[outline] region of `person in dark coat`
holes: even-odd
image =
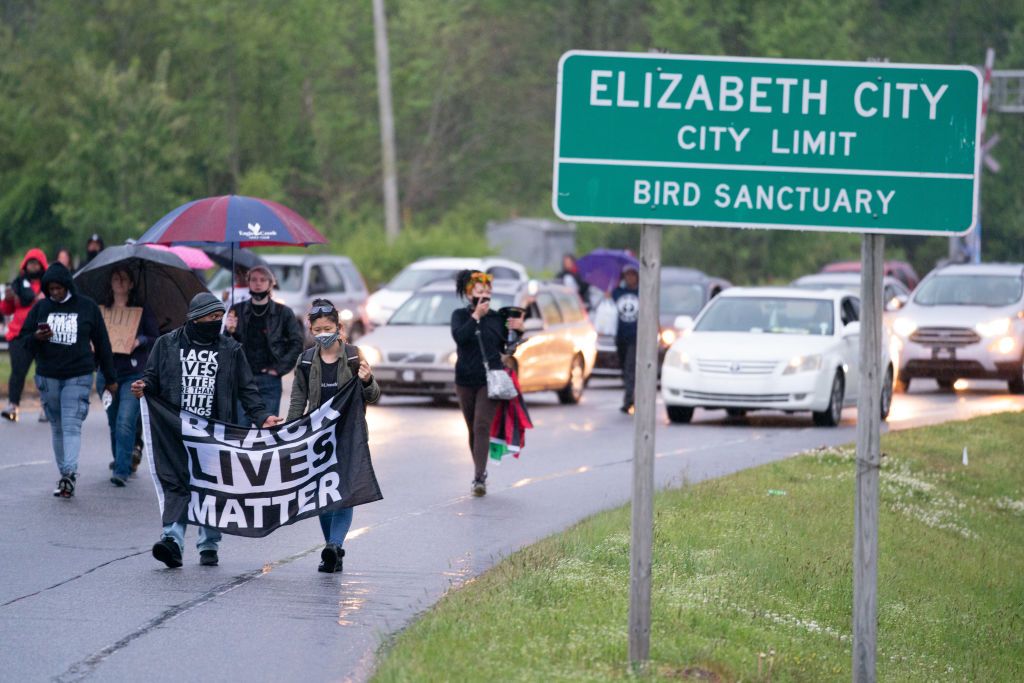
[[[293,370],[304,345],[304,335],[292,309],[271,299],[274,275],[266,265],[256,265],[248,271],[248,278],[250,298],[233,306],[225,321],[224,331],[242,345],[256,384],[267,408],[276,414],[280,407],[283,376]]]
[[[189,413],[223,422],[233,422],[236,402],[240,402],[251,423],[267,428],[283,421],[266,409],[253,380],[253,376],[240,343],[221,334],[224,304],[207,291],[195,296],[190,303],[187,322],[184,326],[160,337],[152,350],[143,377],[131,384],[134,397],[155,396]],[[184,509],[181,519],[164,524],[162,537],[152,548],[153,557],[172,568],[181,566],[186,522]],[[211,567],[219,564],[218,549],[221,534],[217,529],[201,526],[197,546],[200,553],[200,564]]]
[[[46,296],[42,284],[42,278],[48,266],[47,258],[41,249],[35,248],[27,251],[22,260],[18,275],[6,288],[4,297],[0,302],[0,313],[8,317],[6,334],[11,366],[8,388],[9,403],[0,414],[3,418],[12,422],[17,422],[19,418],[19,407],[25,381],[32,362],[32,357],[26,341],[17,341],[25,320],[35,303]]]
[[[628,413],[633,410],[634,400],[636,363],[637,326],[640,301],[638,295],[639,276],[636,267],[632,265],[626,265],[623,270],[622,284],[611,293],[618,312],[618,321],[615,341],[619,360],[621,365],[624,389],[622,412]]]
[[[71,499],[75,491],[83,422],[88,412],[94,369],[98,364],[106,378],[114,377],[113,356],[106,326],[98,305],[92,300],[75,292],[71,272],[60,263],[53,263],[42,277],[43,290],[48,295],[32,306],[18,339],[27,345],[36,362],[36,382],[50,424],[53,448],[60,477],[53,495]],[[117,391],[117,384],[108,378],[105,389],[112,393]]]

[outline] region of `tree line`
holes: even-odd
[[[549,216],[556,66],[560,54],[572,48],[777,57],[981,64],[986,46],[997,48],[997,67],[1024,67],[1024,4],[1011,0],[965,3],[955,0],[604,0],[391,0],[387,1],[404,234],[392,250],[384,250],[372,9],[369,0],[147,0],[0,0],[0,255],[11,257],[27,245],[80,250],[89,233],[100,232],[110,244],[136,236],[167,211],[192,198],[234,192],[282,201],[308,217],[332,239],[331,249],[351,254],[370,279],[380,283],[408,260],[424,253],[474,253],[484,249],[485,221],[517,215]],[[857,258],[856,236],[679,227],[666,233],[665,262],[695,266],[745,283],[788,278],[838,258]],[[1024,163],[1024,117],[995,113],[988,126],[1004,140],[995,150],[1004,171],[984,179],[983,212],[986,259],[1024,260],[1021,180]],[[907,237],[890,239],[890,256],[905,256],[924,271],[947,251],[944,239]],[[630,226],[580,225],[580,250],[601,246],[637,247],[639,230]]]

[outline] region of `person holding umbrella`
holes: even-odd
[[[28,314],[19,337],[26,342],[37,363],[36,381],[51,428],[53,449],[60,476],[54,495],[66,498],[73,497],[76,484],[82,424],[88,412],[94,369],[98,362],[105,378],[115,378],[111,345],[100,309],[94,301],[76,292],[70,271],[59,262],[49,266],[42,279],[42,286],[47,296],[36,303]],[[105,389],[113,394],[119,387],[109,379]]]
[[[222,422],[234,422],[235,404],[240,402],[249,421],[266,429],[280,424],[283,420],[266,409],[253,380],[253,376],[240,343],[221,334],[224,305],[212,293],[204,292],[195,296],[190,303],[185,325],[159,338],[152,351],[142,378],[132,383],[131,390],[136,399],[148,395],[158,397],[190,413]],[[152,548],[152,556],[172,569],[182,566],[186,519],[164,519],[161,539]],[[218,530],[203,526],[199,530],[198,547],[201,566],[216,566],[219,561],[218,550],[221,534]],[[162,487],[169,484],[161,479]]]
[[[232,307],[225,320],[225,332],[241,344],[264,403],[270,411],[275,413],[279,410],[282,393],[282,377],[291,371],[303,350],[304,335],[292,309],[271,299],[274,276],[270,268],[264,265],[256,265],[249,270],[248,279],[250,298]]]
[[[113,319],[126,318],[130,308],[141,308],[141,313],[131,347],[114,349],[114,381],[118,386],[118,391],[112,395],[106,411],[114,460],[111,484],[124,488],[130,475],[140,409],[138,399],[131,394],[131,384],[142,377],[152,347],[159,336],[158,322],[151,310],[138,297],[133,276],[127,267],[114,268],[111,275],[110,290],[104,308],[108,309]],[[97,387],[107,385],[106,379],[101,370],[97,375]]]

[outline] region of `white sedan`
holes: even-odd
[[[752,410],[812,411],[815,425],[834,426],[840,422],[843,406],[856,404],[859,376],[859,298],[849,292],[836,290],[812,291],[793,288],[733,288],[724,291],[707,305],[692,327],[670,347],[663,364],[661,378],[662,394],[671,422],[689,423],[695,408],[724,409],[736,417]],[[895,368],[889,338],[883,339],[883,385],[881,399],[881,418],[887,418],[891,402]]]

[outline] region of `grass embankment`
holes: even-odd
[[[640,680],[680,680],[692,666],[711,672],[721,680],[772,681],[850,680],[854,464],[852,447],[815,452],[720,479],[660,493],[656,501],[651,667]],[[879,585],[878,680],[1024,680],[1024,416],[1005,414],[887,435],[883,442]],[[620,507],[516,553],[473,582],[453,592],[402,634],[383,656],[375,681],[598,680],[631,678],[626,664],[629,559],[629,510]],[[969,448],[969,466],[961,465],[962,447]]]

